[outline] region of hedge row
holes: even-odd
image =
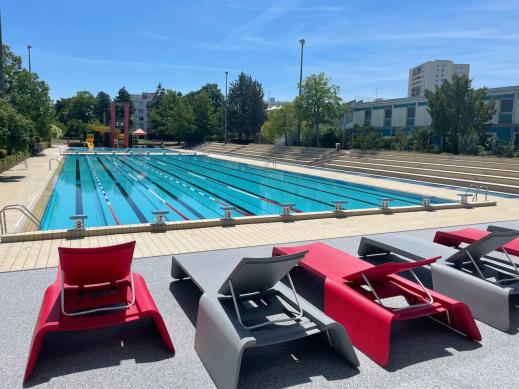
[[[2,158],[0,158],[0,171],[6,170],[14,166],[20,162],[30,156],[28,152],[17,152],[17,153],[10,155],[5,156]],[[3,156],[5,150],[0,150],[0,156]]]

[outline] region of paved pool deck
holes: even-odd
[[[25,270],[57,266],[58,258],[57,247],[95,247],[135,240],[137,243],[136,258],[164,255],[293,242],[307,240],[327,239],[359,235],[446,227],[458,225],[497,222],[517,219],[519,215],[519,199],[489,196],[489,200],[497,200],[497,206],[468,209],[453,209],[430,212],[417,212],[356,216],[339,219],[323,219],[240,225],[232,227],[214,227],[194,229],[174,230],[158,233],[147,232],[85,237],[73,240],[55,239],[10,243],[0,243],[0,272]],[[44,156],[30,158],[28,171],[18,166],[0,175],[0,207],[14,201],[30,205],[49,174],[49,159],[59,157],[59,147],[47,149]],[[356,183],[372,185],[426,195],[437,196],[457,200],[457,195],[462,190],[428,186],[416,183],[381,178],[284,164],[279,163],[276,168],[297,172],[344,180]],[[256,160],[215,155],[210,156],[262,166],[263,162]],[[14,218],[11,223],[16,224]]]
[[[44,290],[56,277],[56,268],[14,272],[0,274],[0,304],[4,312],[0,325],[0,381],[5,388],[112,388],[119,387],[136,388],[215,388],[213,383],[193,348],[198,304],[200,293],[189,280],[175,281],[170,278],[171,255],[136,259],[133,269],[144,277],[169,330],[176,348],[174,355],[167,352],[158,335],[149,322],[92,331],[50,335],[46,339],[36,368],[31,379],[22,386],[22,380],[29,344]],[[382,368],[357,350],[361,365],[356,370],[327,346],[325,339],[314,337],[245,352],[240,379],[239,388],[408,388],[494,388],[507,389],[517,388],[517,362],[519,358],[519,300],[512,301],[512,330],[505,333],[478,322],[483,338],[482,342],[475,342],[430,319],[411,320],[399,323],[393,328],[391,346],[391,361],[388,368]],[[258,246],[185,254],[193,259],[201,256],[220,257],[269,255],[273,245]],[[320,289],[299,269],[294,269],[295,288],[318,307],[321,303]],[[353,254],[357,252],[360,236],[342,238],[326,239],[325,242]],[[435,228],[405,233],[430,240],[434,236]],[[519,228],[519,220],[497,224],[512,228]],[[420,272],[423,281],[428,284],[428,279]],[[136,248],[144,250],[139,242]],[[479,224],[471,227],[487,227]]]

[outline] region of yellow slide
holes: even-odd
[[[92,135],[87,135],[86,140],[86,142],[87,146],[90,151],[94,149],[94,136]]]

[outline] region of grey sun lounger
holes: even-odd
[[[359,362],[347,333],[343,326],[336,322],[298,295],[294,288],[289,272],[304,256],[306,252],[289,255],[265,258],[237,258],[213,256],[205,256],[197,258],[182,256],[172,258],[171,276],[175,279],[190,278],[203,293],[200,299],[197,318],[195,340],[195,349],[214,382],[218,388],[235,388],[238,383],[242,356],[245,349],[282,343],[325,332],[330,345],[347,359],[353,366],[358,366]],[[280,282],[286,275],[290,287]]]
[[[381,236],[376,238],[362,237],[358,252],[359,256],[364,256],[393,253],[410,260],[418,260],[441,255],[442,259],[431,265],[431,270],[433,289],[453,298],[466,303],[470,308],[475,318],[505,332],[510,329],[510,295],[519,294],[519,275],[516,266],[512,261],[512,266],[506,266],[499,261],[495,261],[490,258],[483,258],[519,236],[519,231],[496,228],[488,235],[461,249],[454,248],[410,236],[402,235]]]

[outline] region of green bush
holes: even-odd
[[[514,157],[515,153],[515,149],[513,143],[508,143],[510,144],[498,145],[496,148],[496,155],[502,157],[510,157],[508,158]]]
[[[5,149],[0,149],[0,159],[2,158],[6,158],[7,156],[7,150]]]
[[[488,155],[488,151],[486,150],[484,146],[480,145],[477,145],[475,148],[475,154],[479,156],[486,156]]]

